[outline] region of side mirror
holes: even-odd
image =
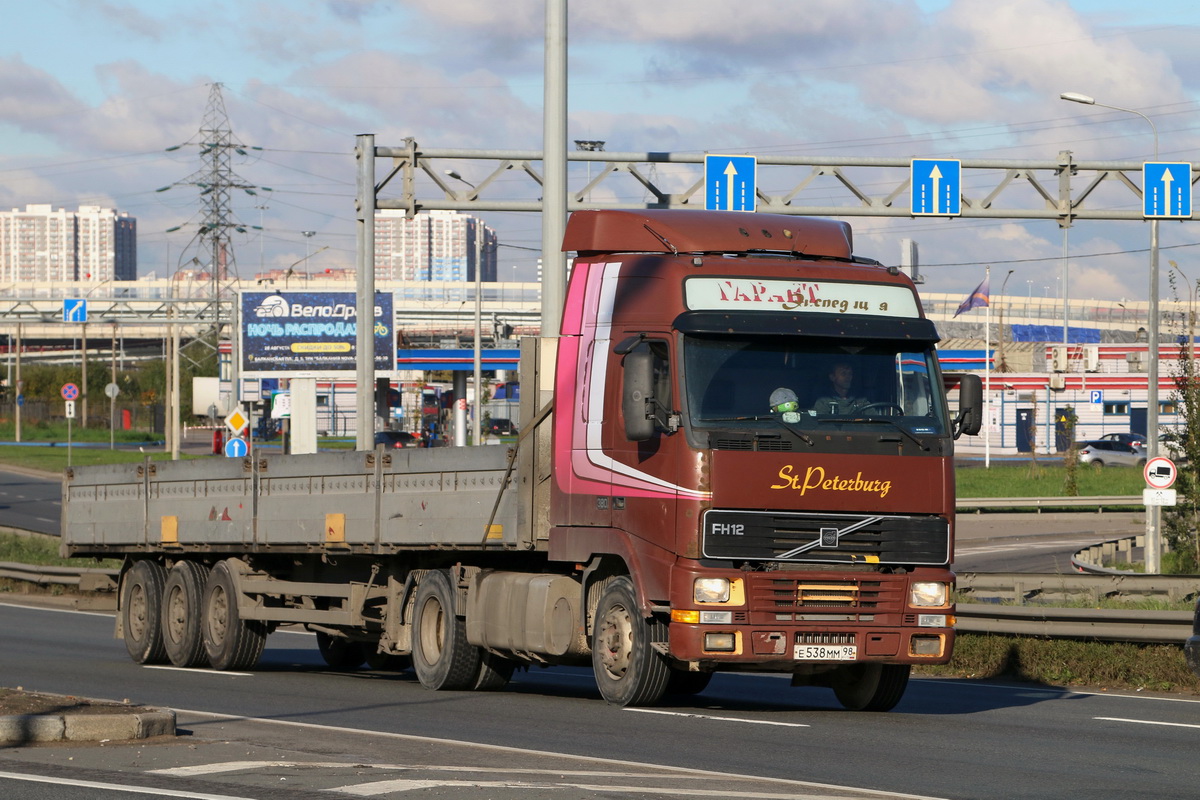
[[[639,348],[626,354],[623,363],[624,374],[622,404],[626,437],[631,441],[647,441],[655,434],[655,424],[653,416],[654,356],[647,348]]]
[[[963,433],[973,436],[978,434],[981,429],[983,421],[983,395],[982,382],[979,376],[974,374],[965,374],[961,376],[959,387],[959,411],[954,423],[954,439],[959,438]]]

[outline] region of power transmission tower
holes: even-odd
[[[262,230],[261,226],[244,224],[238,220],[230,204],[232,192],[240,190],[254,197],[261,191],[270,191],[269,187],[259,187],[241,178],[232,168],[231,161],[234,155],[247,156],[249,151],[263,149],[246,145],[237,139],[232,132],[219,83],[212,83],[202,125],[193,141],[167,148],[168,152],[178,150],[188,144],[198,145],[203,166],[192,174],[157,191],[162,192],[176,186],[194,186],[199,188],[203,206],[203,219],[192,242],[201,255],[193,259],[202,266],[206,259],[214,314],[214,330],[218,332],[221,324],[221,305],[231,301],[229,283],[237,278],[236,261],[231,237],[233,233],[246,233],[248,229]],[[185,227],[181,225],[168,229],[171,233]]]

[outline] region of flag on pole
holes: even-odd
[[[989,276],[985,278],[965,300],[960,305],[954,315],[955,317],[976,307],[986,307],[990,305],[989,300]]]

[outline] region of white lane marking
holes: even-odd
[[[7,606],[15,608],[38,611],[46,611],[60,613],[67,613],[93,616],[106,617],[110,619],[114,617],[113,613],[86,611],[75,609],[30,605],[9,601],[0,601],[0,606]]]
[[[42,517],[35,517],[34,519],[38,521],[42,521],[48,523],[58,523],[62,520],[58,520]]]
[[[710,720],[762,725],[786,727],[808,728],[812,726],[807,724],[760,720],[681,712],[674,712],[654,709],[640,708],[624,708],[623,711]]]
[[[147,665],[143,664],[143,669],[149,669],[171,671],[179,671],[191,674],[207,674],[237,677],[254,677],[254,673],[244,672],[213,670],[215,669],[203,668],[179,667],[171,665]]]
[[[581,770],[487,767],[426,764],[401,764],[349,762],[256,761],[235,761],[152,770],[147,774],[156,774],[186,777],[268,768],[347,768],[385,771],[428,771],[477,774],[482,771],[518,775],[550,775],[558,777],[617,778],[638,778],[653,777],[655,773],[606,770]],[[672,780],[712,781],[712,775],[672,775]]]
[[[1153,701],[1176,702],[1195,704],[1200,701],[1186,698],[1167,697],[1139,694],[1127,694],[1118,692],[1078,690],[1066,688],[1056,689],[1050,689],[1024,686],[1015,684],[1009,685],[997,685],[982,683],[975,683],[959,679],[925,678],[914,678],[914,681],[936,683],[963,688],[979,687],[986,688],[992,688],[1030,693],[1041,693],[1061,696],[1066,695],[1077,695]]]
[[[942,800],[931,796],[912,795],[840,785],[699,769],[567,753],[417,735],[275,719],[223,714],[198,710],[175,708],[177,715],[190,715],[222,721],[243,721],[333,733],[358,734],[397,740],[476,748],[487,751],[528,756],[549,756],[575,760],[580,762],[619,765],[643,769],[650,768],[670,772],[680,776],[698,775],[712,778],[735,779],[842,792],[853,791],[867,797],[887,798],[891,800]]]
[[[147,774],[167,775],[177,777],[192,777],[202,775],[210,775],[240,771],[270,768],[332,768],[374,766],[358,764],[350,762],[312,762],[290,761],[233,761],[208,764],[150,770]]]
[[[1094,717],[1093,720],[1120,722],[1136,724],[1165,726],[1191,728],[1200,729],[1200,724],[1193,724],[1148,720],[1108,717]]]
[[[146,794],[190,800],[255,800],[244,796],[205,794],[165,789],[160,789],[68,779],[64,778],[5,772],[0,772],[0,778],[65,786],[72,786],[84,788],[93,788],[132,794]]]
[[[676,796],[699,797],[742,798],[749,800],[846,800],[847,795],[784,794],[756,792],[731,792],[727,790],[704,790],[693,788],[672,789],[642,785],[622,786],[607,784],[590,784],[559,782],[535,783],[500,781],[443,781],[412,779],[401,779],[331,788],[326,790],[358,796],[374,796],[400,791],[441,788],[560,789],[568,789],[607,794],[617,792],[626,792],[640,796]]]

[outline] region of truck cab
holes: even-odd
[[[924,314],[912,282],[894,268],[854,256],[848,224],[755,213],[576,211],[569,223],[563,249],[576,251],[557,356],[551,559],[591,564],[598,575],[627,576],[637,604],[636,620],[627,621],[629,598],[618,598],[615,627],[667,655],[665,668],[648,659],[644,671],[695,684],[718,668],[790,671],[795,682],[828,685],[851,707],[888,709],[900,699],[911,664],[948,662],[953,646],[952,560],[954,524],[953,438],[979,429],[978,379],[966,380],[968,404],[952,419],[935,347],[939,335]],[[661,676],[633,674],[640,653],[592,647],[600,689],[616,703],[640,692],[624,683],[662,683]],[[611,605],[601,598],[598,616]]]

